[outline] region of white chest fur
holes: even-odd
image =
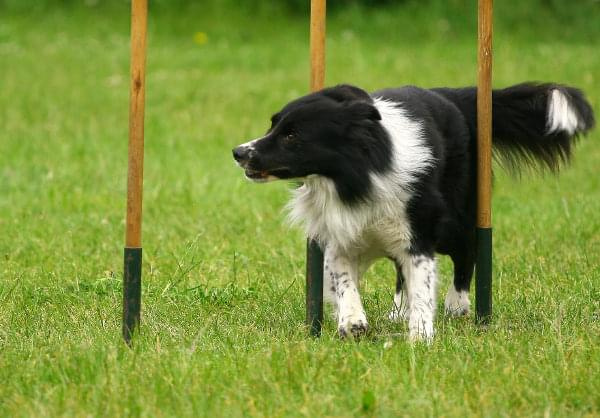
[[[292,223],[299,223],[303,225],[308,236],[323,243],[334,243],[347,251],[380,247],[383,252],[394,247],[408,245],[411,237],[410,225],[407,217],[406,206],[411,196],[412,185],[417,175],[428,169],[433,160],[430,149],[425,146],[421,137],[421,124],[417,121],[410,119],[398,104],[375,98],[375,105],[382,117],[381,123],[392,141],[392,169],[384,174],[364,173],[371,177],[372,189],[366,201],[353,205],[348,205],[340,200],[333,180],[317,175],[308,176],[301,187],[293,191],[293,197],[288,206]]]

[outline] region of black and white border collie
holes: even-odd
[[[324,250],[324,298],[334,305],[339,334],[343,337],[360,335],[367,331],[367,321],[358,290],[359,279],[376,258],[386,257],[394,261],[397,271],[396,293],[390,320],[407,319],[410,339],[430,341],[434,334],[433,322],[436,308],[436,253],[450,255],[454,265],[454,286],[450,286],[445,301],[445,311],[454,316],[470,312],[469,289],[475,261],[476,177],[476,88],[444,88],[424,89],[410,86],[368,93],[354,86],[339,85],[293,100],[271,118],[272,125],[264,136],[241,145],[233,150],[233,155],[249,179],[258,182],[282,179],[298,180],[302,185],[294,189],[289,207],[291,222],[302,224],[309,238],[316,239]],[[548,168],[553,172],[569,160],[574,140],[594,126],[593,111],[580,90],[556,84],[525,83],[493,92],[493,143],[496,154],[513,169],[523,165]]]

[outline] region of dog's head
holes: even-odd
[[[255,182],[262,182],[279,179],[301,179],[313,174],[326,176],[333,179],[364,167],[364,159],[376,164],[377,144],[378,137],[385,136],[379,123],[381,117],[370,96],[364,91],[356,87],[345,85],[340,85],[313,93],[290,102],[271,118],[271,127],[263,137],[247,142],[233,149],[233,157],[244,170],[247,177]]]

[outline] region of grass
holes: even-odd
[[[525,175],[520,182],[497,171],[494,202],[495,252],[494,320],[487,330],[474,325],[472,319],[437,319],[438,334],[431,348],[405,343],[405,327],[384,320],[393,293],[393,272],[389,263],[378,263],[363,281],[363,296],[373,336],[358,343],[339,341],[329,319],[320,340],[309,339],[303,324],[304,239],[300,231],[287,228],[281,210],[288,196],[287,184],[250,185],[231,161],[230,148],[265,131],[270,114],[288,100],[308,90],[307,18],[270,10],[253,15],[211,4],[177,13],[162,6],[153,11],[150,24],[147,88],[143,298],[143,323],[133,351],[120,341],[122,252],[124,227],[128,85],[128,6],[124,3],[23,10],[13,4],[0,10],[0,416],[588,416],[600,416],[600,218],[597,213],[600,196],[598,132],[580,142],[573,165],[558,177]],[[474,3],[432,1],[429,9],[412,2],[384,11],[351,7],[329,17],[327,84],[346,81],[371,89],[394,85],[466,85],[475,82]],[[548,1],[560,10],[543,9],[536,18],[532,6],[497,4],[494,84],[504,86],[526,80],[553,80],[582,87],[596,109],[600,109],[598,3],[582,2],[579,15]],[[442,292],[450,282],[450,263],[441,257]],[[197,31],[208,35],[204,45],[193,41]]]

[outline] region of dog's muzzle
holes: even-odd
[[[232,150],[233,156],[233,157],[240,166],[244,167],[245,163],[246,165],[249,160],[251,155],[252,150],[250,146],[242,145],[237,147]]]
[[[239,166],[243,168],[245,172],[246,177],[256,182],[262,182],[267,181],[273,179],[268,173],[264,171],[254,170],[249,167],[250,160],[251,160],[255,152],[252,145],[242,144],[232,150],[233,157]]]

